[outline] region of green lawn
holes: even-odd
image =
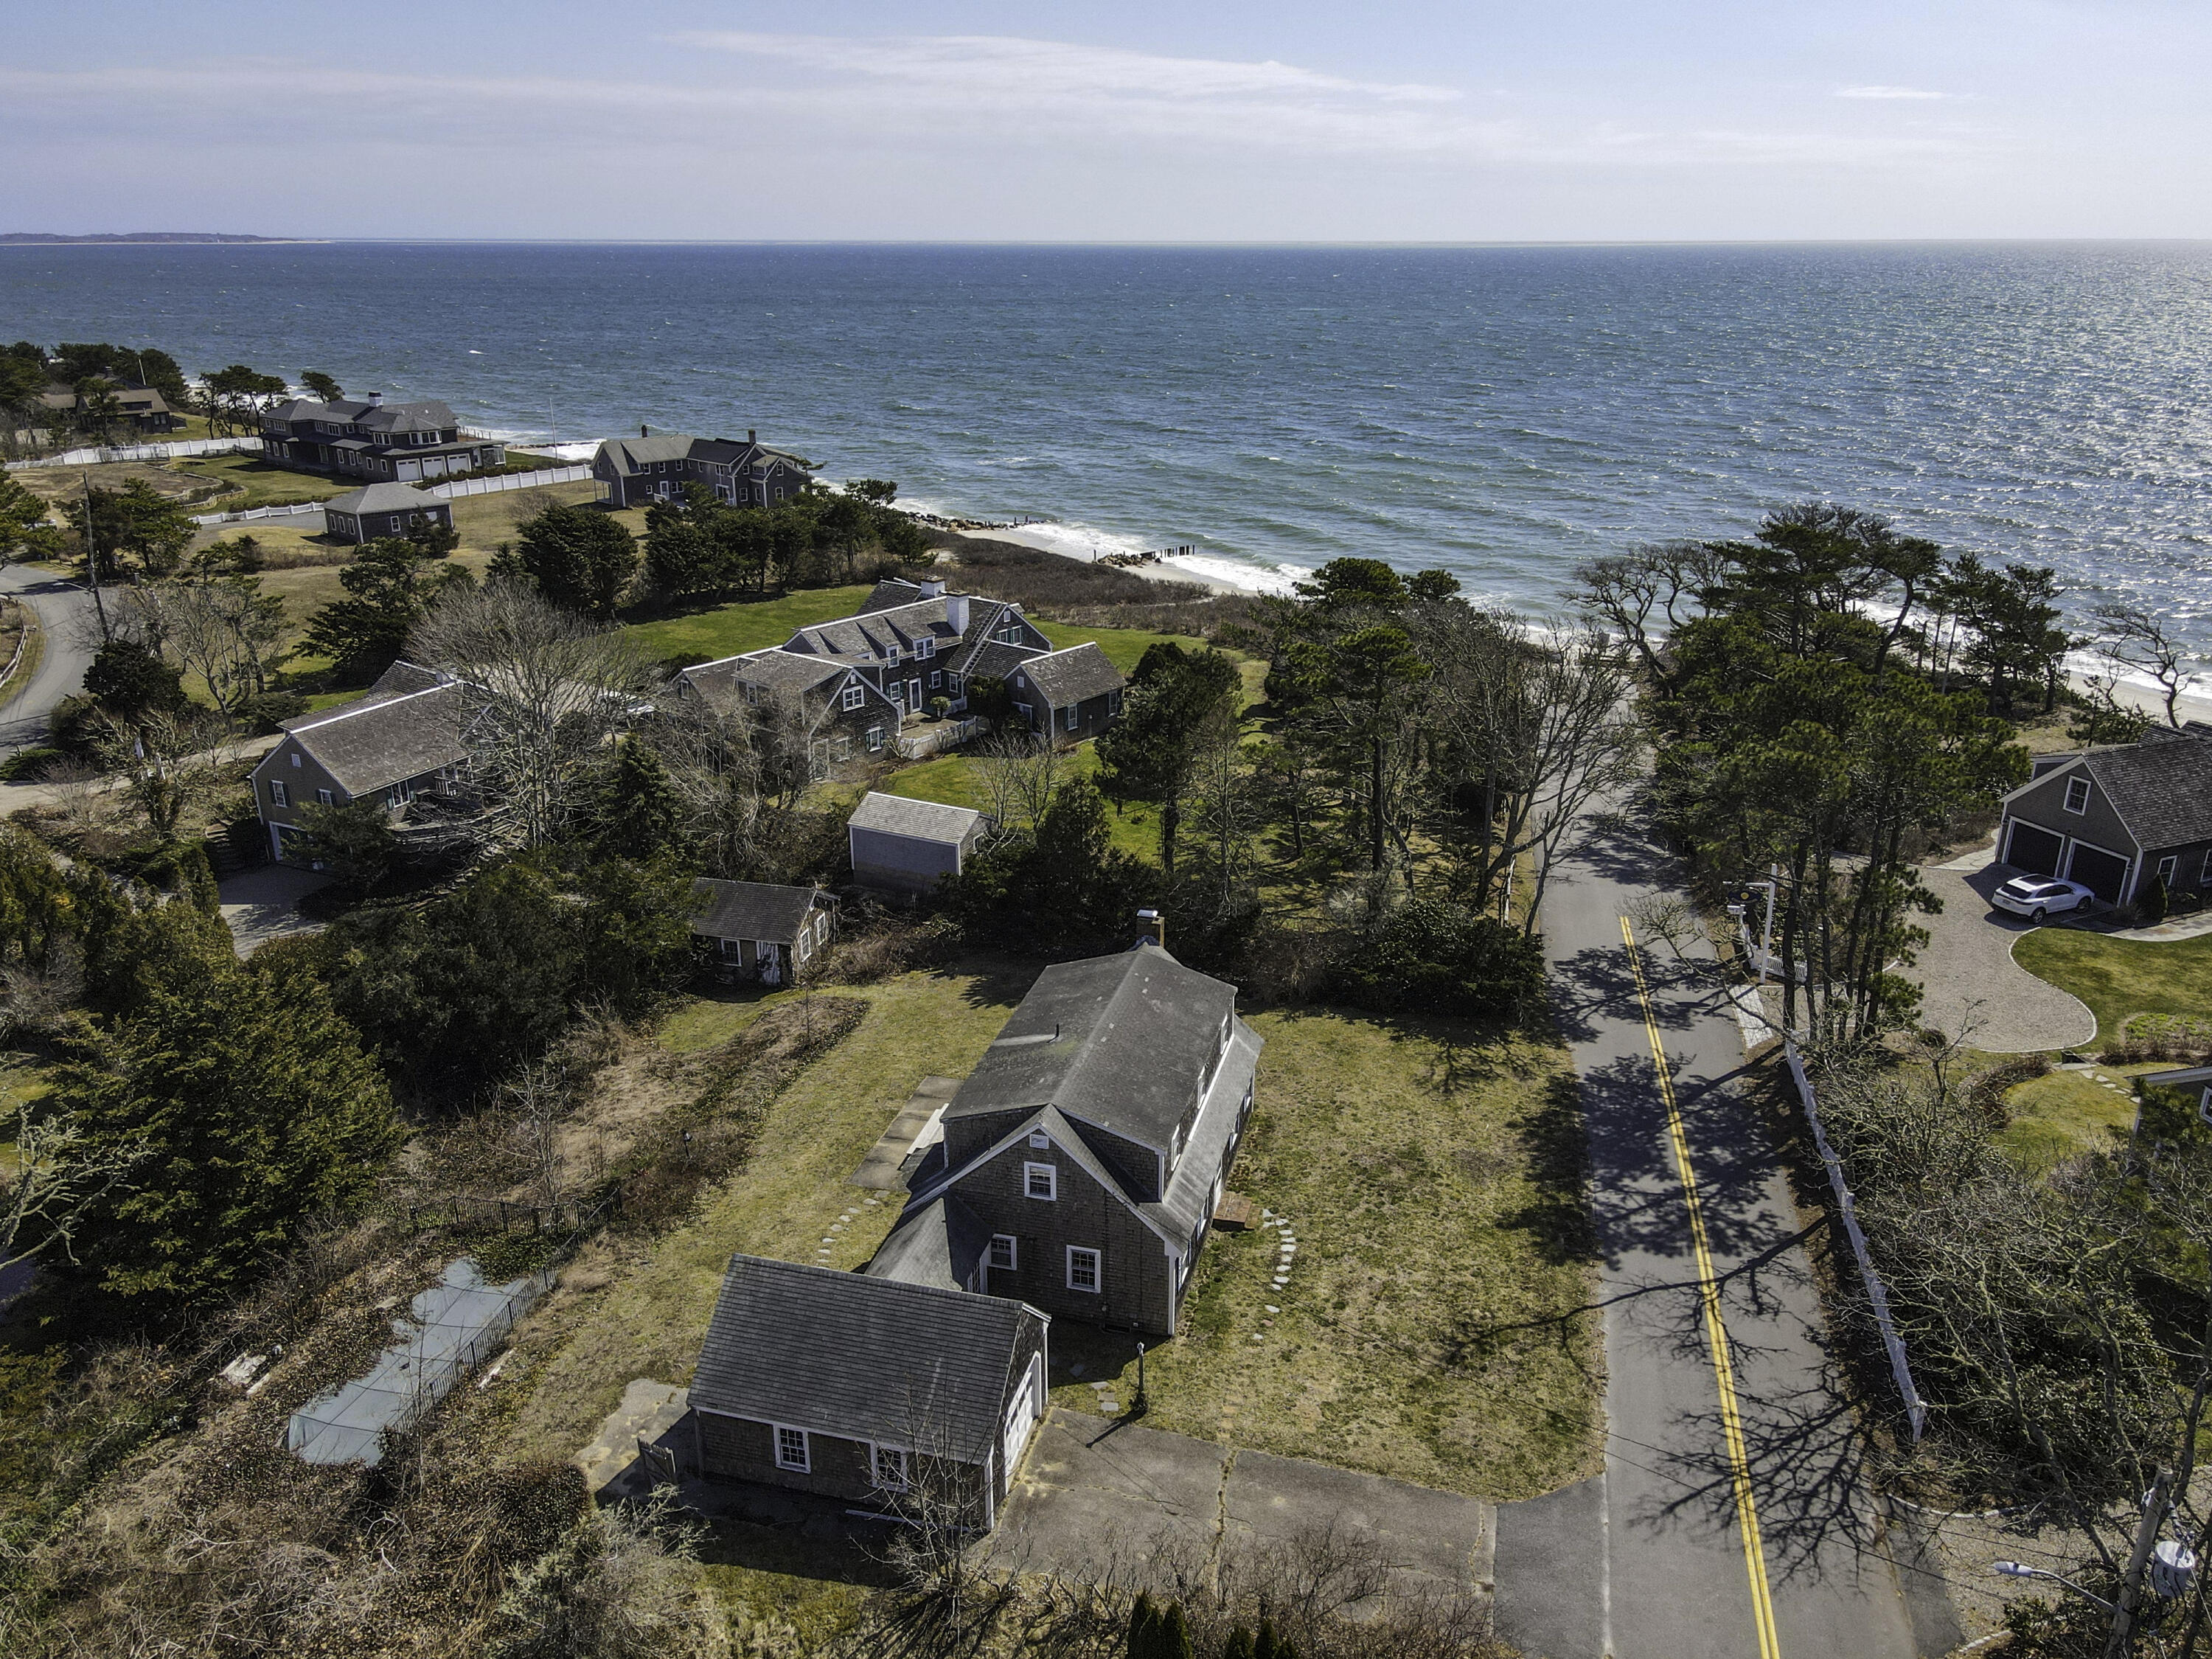
[[[2119,1042],[2126,1020],[2141,1013],[2202,1018],[2212,1006],[2212,935],[2171,943],[2120,939],[2069,928],[2045,927],[2023,936],[2014,948],[2014,959],[2029,971],[2081,999],[2097,1017],[2099,1042]]]
[[[1153,644],[1171,639],[1191,650],[1204,649],[1204,641],[1136,629],[1064,625],[1034,617],[1030,618],[1057,650],[1087,642],[1096,642],[1124,675],[1132,674],[1146,650]]]
[[[879,793],[989,811],[992,806],[977,763],[957,752],[904,767],[876,781]],[[1132,804],[1117,810],[1109,804],[1109,823],[1112,844],[1119,849],[1157,863],[1158,854],[1158,813],[1147,805]],[[1097,771],[1097,760],[1094,743],[1085,739],[1069,756],[1071,779],[1090,778]]]
[[[866,584],[792,592],[773,599],[738,602],[701,611],[631,624],[625,632],[654,656],[665,658],[689,653],[709,660],[781,645],[799,628],[852,615],[872,590]]]
[[[1210,1238],[1188,1301],[1186,1333],[1147,1355],[1152,1426],[1504,1501],[1533,1497],[1597,1472],[1601,1361],[1592,1318],[1493,1336],[1498,1325],[1540,1322],[1584,1304],[1594,1291],[1594,1256],[1581,1191],[1581,1133],[1571,1068],[1557,1048],[1458,1021],[1392,1022],[1328,1011],[1259,1013],[1250,1021],[1264,1039],[1253,1127],[1229,1185],[1287,1220],[1297,1247],[1285,1285],[1273,1285],[1283,1235],[1266,1227]],[[1056,1401],[1095,1411],[1093,1382],[1114,1377],[1122,1405],[1132,1400],[1136,1370],[1127,1340],[1059,1323],[1053,1331]]]
[[[2058,1071],[2016,1085],[2006,1093],[2005,1104],[2011,1121],[1996,1139],[2025,1163],[2045,1170],[2081,1152],[2111,1146],[2114,1130],[2124,1136],[2133,1126],[2136,1108],[2130,1081],[2142,1072],[2163,1069],[2160,1065],[2129,1067],[2096,1066],[2087,1072]],[[2106,1086],[2106,1079],[2122,1085],[2118,1090]]]
[[[274,465],[250,454],[201,456],[172,464],[172,470],[185,476],[227,486],[224,491],[202,502],[200,510],[229,512],[261,507],[327,500],[358,486],[343,479]]]

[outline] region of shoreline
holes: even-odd
[[[1217,572],[1220,568],[1233,566],[1237,562],[1200,553],[1188,562],[1164,556],[1156,562],[1110,566],[1147,580],[1199,586],[1218,594],[1249,596],[1287,592],[1292,578],[1254,566],[1250,580],[1239,582]],[[1132,550],[1110,544],[1107,534],[1056,526],[1024,526],[1010,528],[955,532],[975,540],[1000,540],[1083,563],[1097,563],[1102,554],[1125,552]]]

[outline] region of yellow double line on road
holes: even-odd
[[[1717,1389],[1726,1451],[1731,1466],[1735,1505],[1747,1567],[1761,1659],[1780,1659],[1770,1592],[1727,1332],[1722,1316],[1718,1285],[1711,1255],[1699,1192],[1689,1156],[1686,1135],[1638,950],[1628,919],[1621,917],[1620,927],[1657,1075],[1672,1151],[1689,1218],[1701,1307]]]

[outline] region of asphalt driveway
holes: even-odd
[[[331,876],[271,863],[224,878],[218,883],[220,913],[230,927],[239,955],[248,956],[270,940],[294,934],[319,931],[324,924],[308,920],[299,912],[298,903],[306,895],[330,884]]]
[[[1922,870],[1924,884],[1944,901],[1942,914],[1921,919],[1931,935],[1913,969],[1925,992],[1921,1021],[1955,1037],[1965,1035],[1974,1047],[1999,1054],[2027,1053],[2087,1045],[2096,1037],[2095,1018],[2081,1000],[2027,972],[2013,960],[2012,947],[2037,925],[2027,919],[1990,908],[1990,894],[2019,872],[1994,862],[1977,871],[1936,867]]]
[[[1147,1563],[1163,1552],[1227,1569],[1275,1549],[1297,1547],[1331,1530],[1376,1543],[1389,1563],[1390,1595],[1490,1591],[1495,1509],[1480,1500],[1329,1466],[1237,1449],[1054,1407],[1040,1425],[1006,1505],[994,1548],[995,1559],[1025,1571],[1059,1571],[1080,1580],[1095,1580],[1114,1570],[1143,1581]]]

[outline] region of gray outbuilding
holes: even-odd
[[[988,816],[971,809],[872,792],[865,796],[848,822],[849,849],[855,882],[863,886],[903,896],[927,892],[941,880],[958,877],[994,825]]]
[[[325,504],[324,513],[327,534],[356,544],[386,537],[404,537],[411,531],[435,525],[450,530],[453,526],[450,503],[404,483],[380,482],[339,495]]]

